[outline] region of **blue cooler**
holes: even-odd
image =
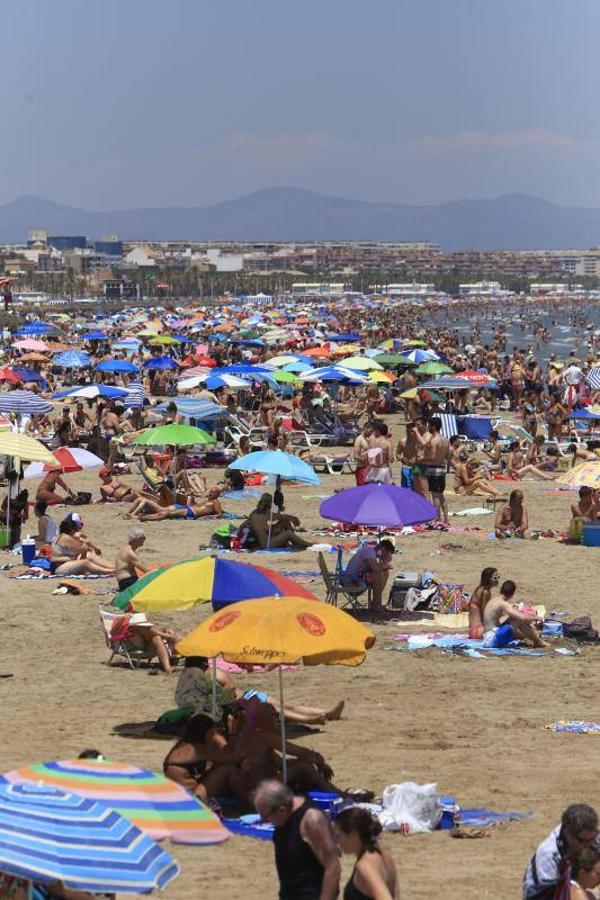
[[[34,539],[27,537],[21,541],[22,555],[22,564],[28,567],[36,554],[36,543]]]
[[[440,796],[439,798],[442,809],[442,816],[438,826],[439,829],[449,830],[453,828],[455,823],[455,816],[459,813],[460,809],[456,802],[455,798],[451,796]]]
[[[341,807],[343,802],[342,798],[337,794],[330,792],[324,792],[310,791],[308,796],[316,807],[320,809],[328,815],[331,819],[335,818]]]
[[[582,545],[590,547],[600,547],[600,524],[587,523],[583,525]]]

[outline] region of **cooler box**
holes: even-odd
[[[422,577],[420,573],[416,572],[402,572],[395,575],[390,591],[388,605],[393,609],[404,609],[406,595],[411,587],[420,588],[422,585]]]
[[[582,542],[584,546],[593,547],[600,547],[600,524],[587,523],[583,525],[583,533]]]

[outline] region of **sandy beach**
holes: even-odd
[[[467,659],[432,650],[407,653],[388,651],[402,625],[374,625],[378,640],[362,668],[308,668],[285,675],[286,696],[293,701],[330,705],[342,698],[347,701],[344,718],[297,739],[322,752],[333,767],[340,787],[370,787],[379,795],[386,785],[404,781],[437,782],[441,793],[454,795],[462,805],[534,813],[533,819],[495,827],[489,839],[454,841],[447,832],[408,837],[390,835],[384,840],[399,866],[403,895],[418,900],[441,892],[449,899],[517,897],[523,870],[536,843],[552,829],[569,801],[600,802],[596,781],[597,749],[594,737],[553,734],[544,726],[561,719],[597,719],[594,677],[600,668],[599,650],[590,647],[575,657]],[[81,582],[97,593],[86,597],[53,596],[56,581],[18,581],[1,572],[0,583],[4,640],[1,670],[15,677],[0,680],[0,694],[5,720],[0,762],[2,772],[27,762],[72,757],[88,746],[97,748],[108,758],[159,770],[171,741],[121,736],[120,725],[150,721],[172,706],[176,677],[106,666],[108,655],[99,623],[98,604],[111,601],[114,579]],[[493,565],[518,584],[518,598],[596,618],[598,550],[562,545],[551,539],[500,542],[485,539],[494,517],[454,518],[453,523],[480,526],[481,531],[449,535],[436,532],[397,539],[396,571],[429,571],[473,589],[483,566]],[[180,899],[194,892],[229,899],[275,897],[278,891],[270,844],[236,836],[220,847],[173,848],[183,871],[164,896]],[[148,523],[144,557],[153,564],[194,556],[207,542],[215,522]],[[94,504],[81,510],[87,531],[112,559],[131,524],[120,516],[122,506]],[[532,527],[564,529],[568,521],[569,494],[547,493],[548,483],[523,483]],[[287,487],[287,510],[300,515],[307,530],[322,527],[316,496],[353,484],[352,476],[324,477],[320,487]],[[287,572],[318,571],[316,553],[309,552],[238,557]],[[211,610],[208,606],[160,618],[185,634]],[[73,488],[98,492],[98,477],[93,473],[68,476]],[[239,684],[276,688],[275,675],[238,676]],[[480,504],[479,499],[449,496],[450,511]],[[253,507],[249,501],[226,503],[228,509],[241,515]],[[317,576],[305,586],[324,598],[323,582]],[[209,485],[220,477],[219,470],[208,471]],[[1,553],[0,561],[16,561],[7,553]],[[449,540],[460,548],[441,549]],[[57,520],[67,510],[54,509]],[[352,866],[344,859],[344,876]]]

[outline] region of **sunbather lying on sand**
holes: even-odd
[[[221,504],[218,498],[220,494],[220,489],[214,488],[207,492],[207,499],[198,504],[187,505],[177,503],[164,507],[155,501],[148,498],[140,498],[128,512],[127,517],[136,516],[142,521],[160,521],[168,519],[195,519],[215,515],[221,515],[223,511]]]

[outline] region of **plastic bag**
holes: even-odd
[[[421,785],[413,782],[407,782],[386,787],[383,793],[383,808],[382,823],[387,830],[420,833],[432,831],[436,829],[442,817],[442,808],[437,789],[437,784],[433,783]]]

